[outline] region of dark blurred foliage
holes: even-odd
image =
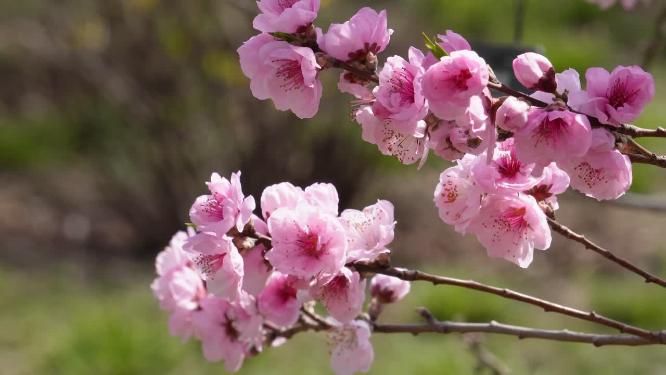
[[[353,135],[343,130],[333,109],[340,108],[341,98],[326,98],[316,124],[294,124],[298,119],[250,97],[248,86],[239,69],[235,49],[248,37],[252,14],[243,7],[219,0],[203,0],[194,2],[141,0],[125,1],[92,1],[59,1],[27,11],[31,17],[16,17],[4,26],[0,75],[5,78],[0,93],[3,118],[14,121],[14,128],[25,136],[3,147],[1,164],[7,175],[32,165],[40,169],[40,183],[31,186],[35,194],[47,198],[57,215],[66,215],[67,208],[79,210],[94,223],[86,245],[102,252],[122,247],[152,254],[187,220],[187,210],[194,198],[205,191],[203,183],[213,170],[225,175],[240,169],[247,192],[259,197],[261,186],[288,179],[300,185],[318,181],[334,181],[344,199],[353,196],[368,166],[368,153],[349,141]],[[60,148],[52,143],[61,143],[63,154],[55,161],[46,161],[31,152],[34,143]],[[111,223],[107,233],[94,233]],[[52,184],[66,184],[59,190]],[[84,185],[76,189],[68,184]]]
[[[379,197],[394,189],[383,176],[387,170],[402,173],[407,169],[360,140],[360,129],[350,121],[349,98],[335,92],[338,72],[323,72],[326,89],[319,114],[313,120],[301,120],[253,98],[237,61],[236,48],[255,33],[250,26],[257,9],[251,0],[29,0],[0,3],[0,179],[0,233],[6,241],[3,257],[29,262],[70,253],[95,258],[110,255],[153,255],[187,219],[187,209],[196,196],[205,192],[204,182],[214,170],[226,175],[241,169],[245,190],[258,199],[264,186],[287,180],[303,186],[315,181],[333,182],[339,188],[344,208],[369,185],[382,186]],[[507,67],[516,50],[549,48],[549,56],[559,68],[636,62],[635,54],[623,52],[649,31],[649,23],[641,22],[641,14],[628,15],[622,12],[603,12],[581,0],[529,3],[525,17],[516,19],[516,1],[477,1],[429,0],[419,1],[375,0],[361,5],[389,9],[389,23],[396,32],[386,55],[405,53],[409,45],[420,45],[420,32],[435,34],[451,28],[465,34],[493,65]],[[361,4],[357,2],[324,0],[318,24],[325,27],[329,22],[346,20]],[[423,184],[425,179],[402,178],[401,183]],[[441,169],[445,163],[430,159],[429,168]],[[522,40],[515,40],[518,26],[525,30]],[[409,228],[410,217],[400,218]]]

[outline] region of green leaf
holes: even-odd
[[[428,35],[423,32],[422,33],[425,41],[425,45],[433,54],[437,59],[441,59],[443,57],[447,55],[446,51],[437,43],[432,40]]]

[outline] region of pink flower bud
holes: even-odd
[[[529,89],[538,90],[546,92],[555,92],[557,85],[555,79],[555,71],[551,62],[545,57],[537,53],[529,52],[518,56],[513,62],[513,68],[515,76],[522,85]]]
[[[526,124],[528,117],[528,112],[530,108],[529,104],[514,97],[508,97],[498,108],[495,115],[495,125],[507,131],[515,131],[521,128]]]
[[[394,303],[404,298],[410,292],[410,282],[393,277],[379,274],[373,277],[371,283],[371,292],[372,296],[378,299],[382,303]]]
[[[471,46],[467,40],[459,34],[456,33],[451,30],[447,30],[445,34],[437,35],[443,49],[449,54],[454,51],[463,50],[471,50]]]

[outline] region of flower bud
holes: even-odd
[[[378,299],[382,303],[394,303],[404,298],[410,292],[410,282],[393,277],[379,274],[372,278],[371,283],[371,293],[373,297]]]
[[[555,78],[555,71],[551,62],[545,57],[537,53],[529,52],[518,56],[513,62],[513,68],[515,76],[522,85],[529,89],[542,91],[551,93],[556,91],[557,86]]]
[[[518,99],[514,97],[507,97],[497,109],[495,116],[495,125],[507,131],[515,131],[523,127],[527,122],[530,105],[524,101]]]

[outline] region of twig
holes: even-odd
[[[666,138],[666,128],[662,127],[658,127],[655,129],[649,129],[641,128],[631,124],[624,124],[612,130],[622,134],[628,135],[634,138],[647,137],[659,137]]]
[[[468,333],[463,335],[463,340],[466,344],[469,350],[476,359],[477,361],[477,365],[474,371],[478,374],[482,373],[484,369],[488,369],[493,375],[507,375],[511,373],[507,366],[503,363],[489,350],[482,344],[482,335],[479,333]]]
[[[625,153],[630,159],[634,163],[654,165],[662,168],[666,168],[666,156],[662,156],[654,155],[650,156],[646,155],[629,153]]]
[[[488,285],[472,280],[466,280],[429,274],[421,271],[389,267],[388,268],[366,263],[356,262],[349,265],[358,271],[392,276],[408,281],[422,281],[429,282],[435,285],[451,285],[496,295],[508,299],[518,301],[540,307],[546,312],[552,312],[599,324],[616,329],[621,332],[639,336],[647,340],[662,343],[666,342],[666,333],[660,332],[654,332],[618,321],[604,316],[592,311],[583,311],[504,288]]]
[[[575,232],[550,217],[547,218],[551,228],[565,237],[581,244],[586,248],[595,252],[601,255],[624,268],[644,278],[646,283],[654,283],[663,287],[666,287],[666,281],[655,275],[649,272],[644,270],[625,259],[614,254],[610,251],[602,247],[591,241],[584,236]]]
[[[435,321],[427,324],[374,324],[374,332],[381,333],[408,333],[416,335],[423,333],[438,333],[442,334],[457,333],[490,333],[514,336],[520,339],[541,339],[555,341],[585,343],[591,344],[597,347],[610,345],[627,346],[662,345],[664,343],[628,334],[598,334],[579,332],[567,330],[553,330],[541,329],[505,324],[494,321],[486,323],[475,323],[444,321]]]
[[[500,82],[489,82],[488,87],[511,96],[523,99],[529,103],[534,106],[541,107],[546,107],[547,103],[544,102],[518,90],[512,88]]]

